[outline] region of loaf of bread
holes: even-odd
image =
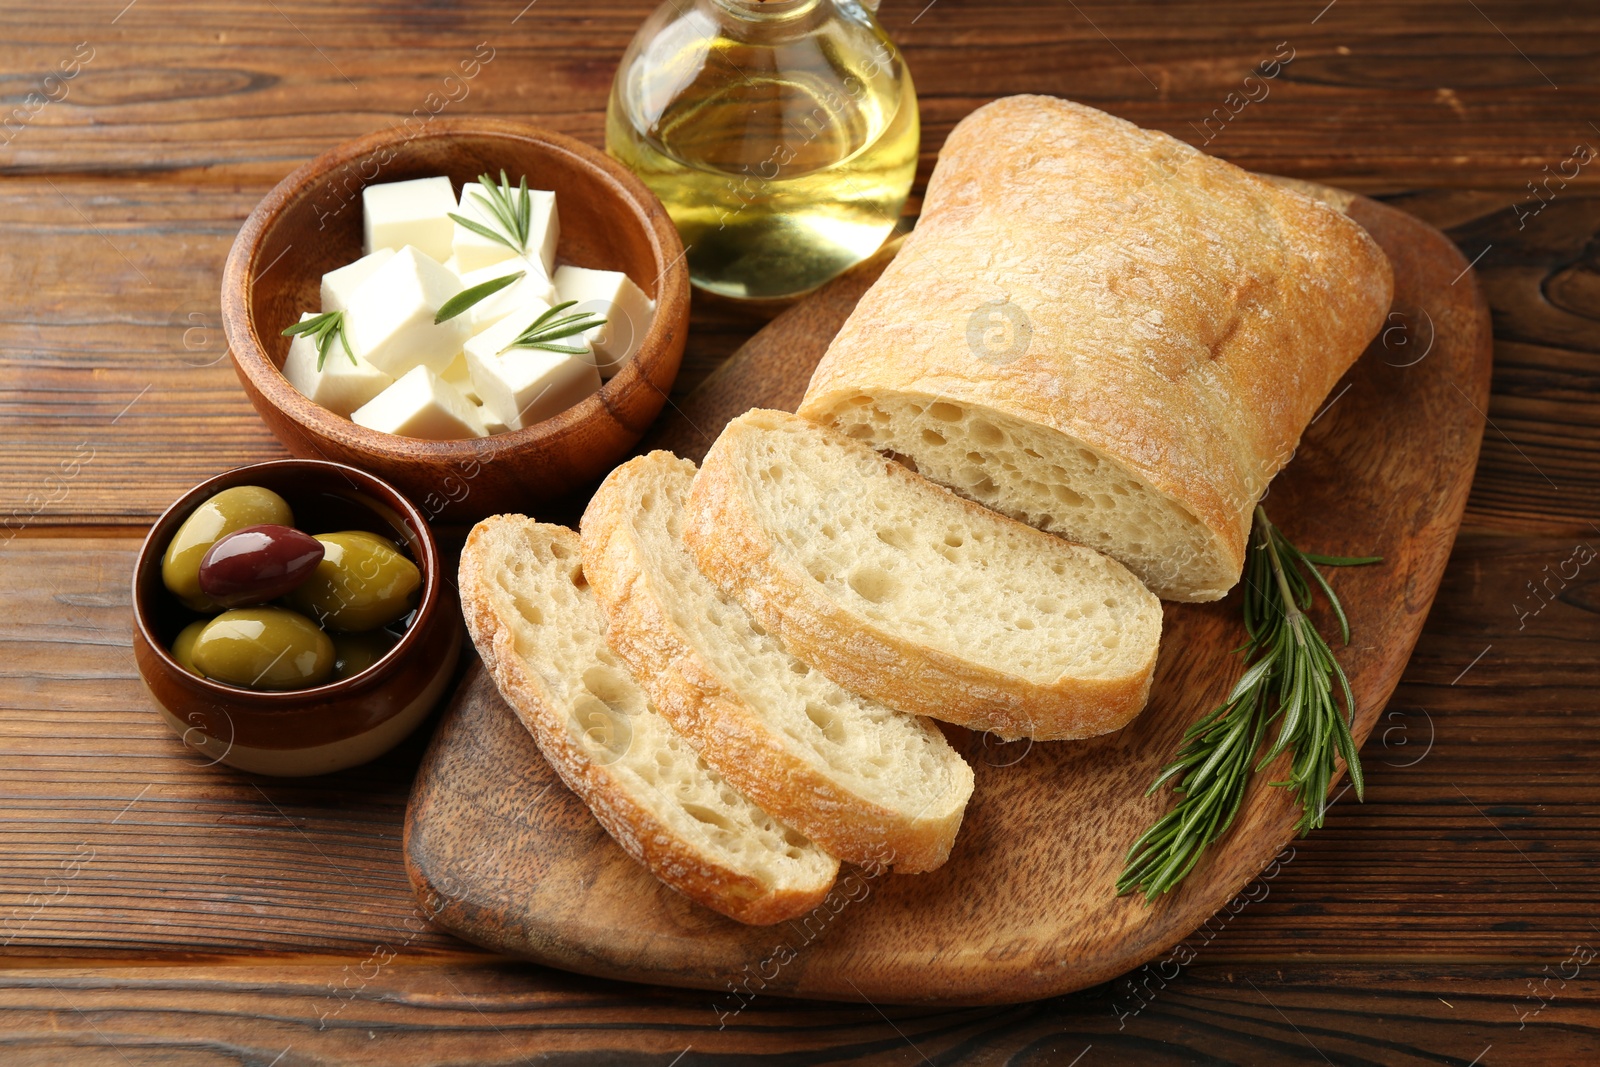
[[[655,709],[603,640],[603,619],[581,569],[581,545],[574,531],[503,514],[483,521],[472,530],[462,554],[459,583],[464,615],[473,640],[500,690],[566,784],[587,804],[600,823],[624,849],[668,885],[701,904],[745,923],[771,924],[809,912],[824,900],[836,877],[839,861],[738,794]]]
[[[919,472],[980,503],[1118,558],[1161,597],[1194,602],[1221,598],[1238,580],[1254,504],[1287,460],[1326,394],[1378,330],[1390,305],[1393,275],[1382,251],[1359,225],[1324,203],[1091,108],[1044,96],[1016,96],[995,101],[960,121],[942,148],[916,230],[837,335],[810,382],[800,413],[913,463]]]
[[[1059,739],[1088,737],[1120,728],[1144,707],[1153,673],[1162,619],[1160,603],[1126,568],[1102,554],[1046,534],[963,499],[854,440],[786,413],[756,409],[732,421],[710,449],[691,489],[684,540],[700,570],[792,654],[847,688],[895,708],[1014,738]]]
[[[934,724],[852,694],[796,659],[699,573],[682,543],[683,505],[696,470],[694,464],[666,452],[653,452],[614,469],[593,497],[582,519],[584,569],[606,617],[606,638],[660,711],[741,794],[844,861],[892,867],[901,873],[933,870],[947,859],[973,787],[973,772]]]

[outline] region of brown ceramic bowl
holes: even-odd
[[[304,165],[278,184],[252,213],[235,240],[225,270],[222,293],[224,327],[244,389],[266,424],[294,455],[344,462],[386,478],[419,503],[428,517],[462,522],[559,498],[603,476],[629,452],[661,409],[679,369],[688,323],[689,281],[680,237],[660,201],[625,168],[598,150],[555,133],[493,119],[435,120],[415,134],[398,126],[340,146]],[[657,303],[654,318],[634,358],[593,396],[539,424],[476,440],[432,441],[390,435],[360,426],[313,403],[291,386],[279,371],[290,342],[280,332],[320,306],[320,276],[360,257],[363,186],[443,174],[459,186],[503,168],[514,181],[525,173],[532,187],[555,190],[561,224],[557,260],[579,266],[623,271]]]
[[[395,745],[423,721],[451,679],[461,647],[463,625],[452,583],[442,574],[439,553],[424,516],[409,500],[382,480],[349,466],[314,460],[282,460],[241,467],[203,482],[172,505],[150,530],[137,559],[133,581],[134,651],[141,678],[162,716],[183,741],[213,761],[264,774],[298,776],[326,773],[367,762]],[[161,560],[173,535],[196,507],[215,493],[238,485],[257,485],[277,492],[292,506],[297,525],[311,534],[359,528],[388,536],[406,550],[423,574],[422,594],[412,624],[394,648],[368,670],[350,678],[299,691],[254,691],[201,678],[182,667],[170,655],[170,643],[182,627],[199,616],[183,607],[162,585]]]

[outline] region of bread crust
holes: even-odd
[[[617,784],[607,768],[596,764],[573,742],[556,699],[516,653],[513,631],[502,623],[487,594],[485,572],[496,534],[534,524],[524,515],[500,515],[487,518],[472,529],[462,553],[458,578],[464,617],[472,639],[501,692],[566,785],[584,801],[599,822],[620,846],[664,883],[693,900],[744,924],[768,925],[806,914],[822,903],[831,888],[832,877],[812,887],[773,887],[746,871],[731,868],[681,838]],[[537,524],[540,535],[566,542],[575,565],[582,555],[578,534],[564,528]]]
[[[1000,412],[1063,435],[1062,448],[1085,445],[1194,516],[1210,534],[1210,557],[1152,588],[1172,600],[1210,600],[1222,596],[1240,575],[1253,507],[1273,475],[1291,458],[1303,431],[1327,393],[1379,329],[1392,301],[1392,270],[1383,252],[1363,229],[1334,208],[1283,184],[1272,184],[1171,138],[1075,103],[1044,96],[1013,96],[986,105],[959,122],[940,152],[917,227],[879,280],[861,299],[814,373],[799,413],[827,424],[857,395],[896,395]],[[1007,361],[986,360],[970,340],[973,317],[987,307],[1009,304],[1032,330],[1025,352]]]
[[[848,789],[801,754],[783,732],[761,718],[698,651],[667,608],[671,590],[656,589],[631,528],[632,497],[620,487],[642,467],[669,462],[694,472],[694,464],[665,452],[654,452],[613,470],[593,496],[581,520],[585,574],[598,597],[607,621],[606,641],[625,662],[658,709],[734,787],[779,821],[790,825],[842,860],[862,865],[887,864],[902,874],[931,871],[946,862],[972,789],[972,773],[953,751],[948,754],[965,772],[965,787],[939,801],[941,810],[926,818],[897,812]],[[948,744],[934,726],[923,724],[948,751]]]
[[[891,708],[992,733],[1004,739],[1065,740],[1097,736],[1121,728],[1145,707],[1159,650],[1153,641],[1148,659],[1136,672],[1114,679],[1061,678],[1044,685],[976,663],[897,635],[836,601],[804,570],[788,561],[758,517],[748,486],[731,458],[743,435],[762,432],[761,426],[796,416],[757,408],[730,423],[709,451],[692,486],[686,513],[685,542],[702,573],[741,604],[760,625],[778,638],[792,655],[824,673],[845,688],[877,700]],[[1061,553],[1093,552],[1042,533],[956,495],[854,441],[839,440],[874,457],[888,478],[915,481],[925,490],[946,495],[952,506],[969,511],[977,522],[1010,523]]]

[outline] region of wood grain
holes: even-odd
[[[200,762],[162,724],[140,690],[132,662],[128,582],[138,541],[130,537],[18,539],[0,557],[1,620],[0,760],[0,957],[263,953],[365,954],[371,942],[408,937],[416,905],[404,872],[399,843],[406,796],[426,739],[420,735],[378,763],[324,779],[271,782]],[[1331,810],[1328,826],[1303,842],[1265,899],[1238,916],[1209,946],[1207,958],[1235,962],[1303,958],[1329,962],[1440,959],[1525,966],[1531,977],[1600,913],[1600,892],[1590,875],[1600,856],[1591,774],[1600,745],[1584,714],[1600,684],[1600,571],[1592,567],[1521,629],[1513,605],[1544,566],[1569,558],[1573,540],[1464,534],[1455,547],[1429,621],[1398,689],[1363,751],[1370,789],[1363,805],[1348,796]],[[433,931],[412,941],[410,952],[435,953],[461,944]],[[97,857],[63,882],[84,841]]]
[[[1549,979],[1600,912],[1592,711],[1600,679],[1600,594],[1589,569],[1520,630],[1512,604],[1600,524],[1600,421],[1591,418],[1600,366],[1593,333],[1600,295],[1587,287],[1598,171],[1590,168],[1522,229],[1528,186],[1595,132],[1597,24],[1583,5],[1509,0],[1186,4],[885,3],[882,13],[910,59],[924,106],[923,178],[946,131],[971,108],[1004,91],[1059,92],[1183,137],[1281,40],[1297,49],[1282,77],[1206,148],[1247,166],[1371,191],[1448,232],[1477,263],[1499,334],[1491,419],[1463,532],[1406,675],[1367,744],[1368,803],[1341,802],[1260,902],[1235,918],[1187,973],[1120,1031],[1116,1015],[1151,978],[1016,1009],[944,1012],[801,1005],[753,1004],[723,1033],[680,994],[495,963],[441,935],[420,936],[342,1017],[319,1029],[332,984],[411,932],[396,835],[418,746],[357,772],[270,793],[287,821],[241,777],[195,767],[155,721],[131,673],[125,594],[135,536],[181,490],[228,467],[280,455],[228,372],[216,316],[222,258],[243,217],[276,180],[333,142],[402,121],[480,41],[498,49],[465,98],[442,111],[535,121],[598,145],[611,67],[654,0],[542,0],[511,26],[522,5],[476,0],[440,5],[117,1],[91,5],[0,4],[0,116],[9,116],[82,41],[97,52],[66,98],[0,136],[0,432],[0,516],[9,537],[0,564],[0,930],[50,895],[23,939],[0,933],[0,1060],[24,1064],[227,1063],[504,1063],[553,1058],[668,1064],[692,1043],[678,1067],[790,1050],[792,1062],[1002,1062],[1081,1063],[1307,1062],[1333,1062],[1586,1063],[1600,1057],[1591,966],[1519,1031],[1531,982]],[[743,342],[763,318],[698,299],[676,400]],[[46,881],[86,838],[107,845],[59,897]],[[147,785],[162,817],[132,828],[120,810]],[[63,487],[57,472],[81,441],[97,451]],[[363,887],[341,899],[322,852]],[[290,21],[313,33],[353,86],[311,50]],[[77,1013],[51,986],[68,979]]]
[[[1521,184],[1592,133],[1586,123],[1600,108],[1581,10],[1561,3],[1485,2],[1478,12],[1453,0],[1402,0],[1374,18],[1349,3],[1318,16],[1323,5],[1270,3],[1125,5],[1103,0],[1043,11],[1026,0],[943,0],[883,6],[884,23],[906,52],[923,101],[923,176],[944,136],[959,118],[998,95],[1048,91],[1113,111],[1132,121],[1200,143],[1202,123],[1282,41],[1295,55],[1262,98],[1235,116],[1205,147],[1251,169],[1329,180],[1365,191],[1433,185]],[[535,6],[468,0],[443,8],[353,3],[335,12],[311,0],[247,7],[222,1],[143,0],[113,23],[120,3],[67,15],[39,5],[9,5],[0,16],[0,64],[7,96],[22,100],[83,41],[95,52],[60,102],[43,107],[0,153],[0,173],[167,175],[188,184],[252,182],[261,190],[328,145],[401,122],[417,109],[522,119],[598,142],[604,99],[617,60],[654,0],[542,0]],[[461,88],[443,84],[482,43],[494,56]]]
[[[0,1054],[8,1065],[312,1067],[323,1064],[468,1063],[480,1067],[557,1061],[697,1066],[774,1057],[779,1063],[877,1065],[984,1063],[1027,1065],[1105,1064],[1144,1067],[1184,1064],[1419,1064],[1586,1063],[1600,1052],[1600,984],[1588,976],[1549,987],[1542,1012],[1516,969],[1483,966],[1393,967],[1374,973],[1306,963],[1269,967],[1198,964],[1177,982],[1149,981],[1140,1001],[1107,986],[1025,1006],[957,1010],[756,1000],[735,1018],[720,1019],[702,994],[652,992],[496,961],[417,961],[380,949],[375,957],[297,962],[228,960],[186,966],[110,967],[93,971],[28,966],[0,975]],[[1368,974],[1382,983],[1382,994],[1350,988]]]
[[[295,782],[256,777],[211,762],[180,744],[142,692],[133,662],[130,587],[137,540],[93,539],[18,539],[0,557],[0,584],[7,609],[0,631],[6,666],[0,680],[0,750],[0,952],[14,956],[69,949],[123,955],[179,946],[191,953],[304,950],[356,952],[374,940],[410,939],[415,948],[437,950],[450,941],[430,928],[413,934],[418,909],[401,869],[399,831],[405,792],[428,729],[373,764],[337,775]]]
[[[1144,790],[1180,745],[1183,730],[1222,700],[1239,670],[1227,651],[1240,643],[1236,593],[1220,605],[1166,604],[1161,655],[1147,710],[1119,733],[1078,743],[1001,745],[955,730],[978,781],[948,864],[917,878],[846,873],[827,902],[805,919],[771,928],[750,928],[694,906],[657,882],[615,846],[545,764],[481,670],[470,676],[425,757],[407,814],[406,855],[413,880],[440,925],[487,947],[586,973],[724,991],[754,981],[754,989],[812,997],[972,1004],[1017,1002],[1083,988],[1167,954],[1214,912],[1232,914],[1251,900],[1250,882],[1267,869],[1273,881],[1298,813],[1289,794],[1264,783],[1286,775],[1287,756],[1253,784],[1229,835],[1177,890],[1152,906],[1113,890],[1126,848],[1169,801]],[[1302,438],[1296,458],[1273,483],[1269,507],[1292,540],[1336,555],[1381,554],[1384,565],[1341,572],[1336,580],[1359,642],[1340,653],[1356,698],[1355,738],[1362,744],[1401,675],[1441,576],[1465,504],[1488,392],[1490,341],[1486,307],[1475,286],[1452,287],[1468,264],[1442,234],[1402,213],[1359,197],[1348,210],[1384,248],[1394,269],[1396,309],[1431,307],[1438,328],[1429,360],[1397,368],[1381,340],[1373,343]],[[698,456],[704,439],[751,405],[793,405],[809,373],[881,264],[871,264],[783,314],[662,423],[662,439],[683,441]]]
[[[0,284],[11,302],[0,318],[0,436],[8,445],[8,461],[0,471],[0,528],[9,533],[49,523],[148,525],[175,498],[205,477],[240,465],[287,455],[251,408],[233,370],[220,320],[219,285],[229,246],[257,196],[147,183],[60,179],[47,184],[0,182],[0,249],[49,247],[50,256],[0,256]],[[673,396],[684,395],[764,320],[742,309],[696,303],[688,351]]]
[[[11,302],[0,318],[0,436],[10,448],[0,475],[0,527],[10,532],[38,525],[148,524],[177,496],[205,477],[242,464],[286,455],[254,413],[233,375],[220,325],[218,286],[228,245],[256,198],[236,191],[103,179],[51,179],[57,187],[19,178],[0,182],[0,248],[50,248],[50,256],[0,256],[0,281]],[[1476,269],[1500,326],[1517,331],[1501,339],[1488,429],[1467,522],[1500,529],[1577,535],[1600,511],[1600,421],[1590,416],[1600,353],[1583,326],[1600,318],[1600,290],[1584,287],[1597,276],[1585,250],[1600,227],[1600,197],[1559,198],[1525,229],[1519,231],[1511,192],[1419,193],[1396,198],[1396,205],[1446,229],[1469,259],[1493,244]],[[670,399],[677,405],[766,320],[760,314],[695,296],[683,367]],[[1426,320],[1414,315],[1405,331],[1390,335],[1393,362],[1404,363],[1425,343]],[[62,464],[93,452],[70,479],[60,477]],[[1562,279],[1560,307],[1545,296],[1548,279]],[[93,263],[93,271],[73,270],[72,263]]]
[[[68,20],[29,4],[0,11],[0,89],[18,102],[83,40],[97,51],[61,101],[44,107],[0,151],[0,247],[49,251],[0,258],[0,279],[11,301],[0,321],[0,429],[15,450],[0,478],[0,515],[10,522],[148,523],[170,499],[205,475],[279,454],[228,373],[216,301],[226,246],[258,198],[290,169],[341,139],[400,122],[486,39],[497,52],[442,115],[491,114],[533,120],[598,144],[609,69],[650,3],[541,2],[519,22],[487,0],[453,6],[449,19],[427,9],[350,8],[318,58],[294,27],[326,33],[334,23],[323,7],[302,2],[237,12],[232,4],[143,0],[112,26],[115,11],[82,13]],[[1584,289],[1571,287],[1561,316],[1544,296],[1544,278],[1590,277],[1582,252],[1597,210],[1592,167],[1523,230],[1512,205],[1531,203],[1527,186],[1589,136],[1597,88],[1580,62],[1569,5],[1482,5],[1486,19],[1445,0],[1401,4],[1387,19],[1355,18],[1335,8],[1315,23],[1280,5],[1163,5],[1162,13],[1098,3],[1043,20],[1031,4],[942,1],[924,15],[892,4],[884,12],[918,74],[925,120],[923,177],[948,128],[974,106],[1005,91],[1048,91],[1075,97],[1198,142],[1188,122],[1203,119],[1281,39],[1298,50],[1268,97],[1240,113],[1206,148],[1255,169],[1338,180],[1362,190],[1469,182],[1501,193],[1405,195],[1409,210],[1453,204],[1444,224],[1472,257],[1493,244],[1479,268],[1501,308],[1522,307],[1514,357],[1501,359],[1494,422],[1473,508],[1519,529],[1578,529],[1584,499],[1593,499],[1600,432],[1581,405],[1598,358],[1582,337]],[[676,399],[684,395],[760,321],[699,299]],[[79,441],[97,453],[63,497],[55,472]],[[1564,88],[1552,91],[1535,64]]]

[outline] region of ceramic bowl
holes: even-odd
[[[463,638],[463,626],[453,585],[442,572],[438,548],[423,513],[395,488],[363,471],[331,462],[294,459],[245,466],[204,481],[174,503],[152,527],[138,555],[133,582],[135,660],[144,685],[164,720],[184,742],[214,761],[261,774],[292,776],[322,774],[367,762],[396,745],[425,719],[452,679]],[[298,527],[312,533],[364,528],[388,537],[403,547],[422,572],[422,591],[412,624],[393,649],[369,669],[353,677],[304,690],[254,691],[202,678],[185,669],[169,654],[170,643],[182,626],[199,617],[182,606],[162,584],[161,565],[166,546],[190,513],[213,494],[239,485],[256,485],[275,491],[291,505]]]
[[[595,148],[558,134],[491,118],[431,121],[419,131],[397,126],[337,147],[296,170],[276,186],[249,216],[234,243],[225,268],[222,293],[224,327],[242,384],[257,412],[292,454],[354,465],[387,479],[418,502],[428,517],[464,522],[561,498],[599,479],[627,454],[662,408],[680,365],[688,324],[689,280],[681,238],[658,198],[625,168]],[[456,187],[503,168],[514,181],[525,174],[533,187],[555,191],[560,227],[557,261],[585,267],[623,271],[656,302],[655,314],[634,357],[594,395],[541,423],[479,440],[433,441],[391,435],[360,426],[315,404],[290,385],[280,371],[291,341],[280,334],[306,311],[319,311],[321,275],[360,257],[362,240],[362,190],[366,185],[447,174]]]

